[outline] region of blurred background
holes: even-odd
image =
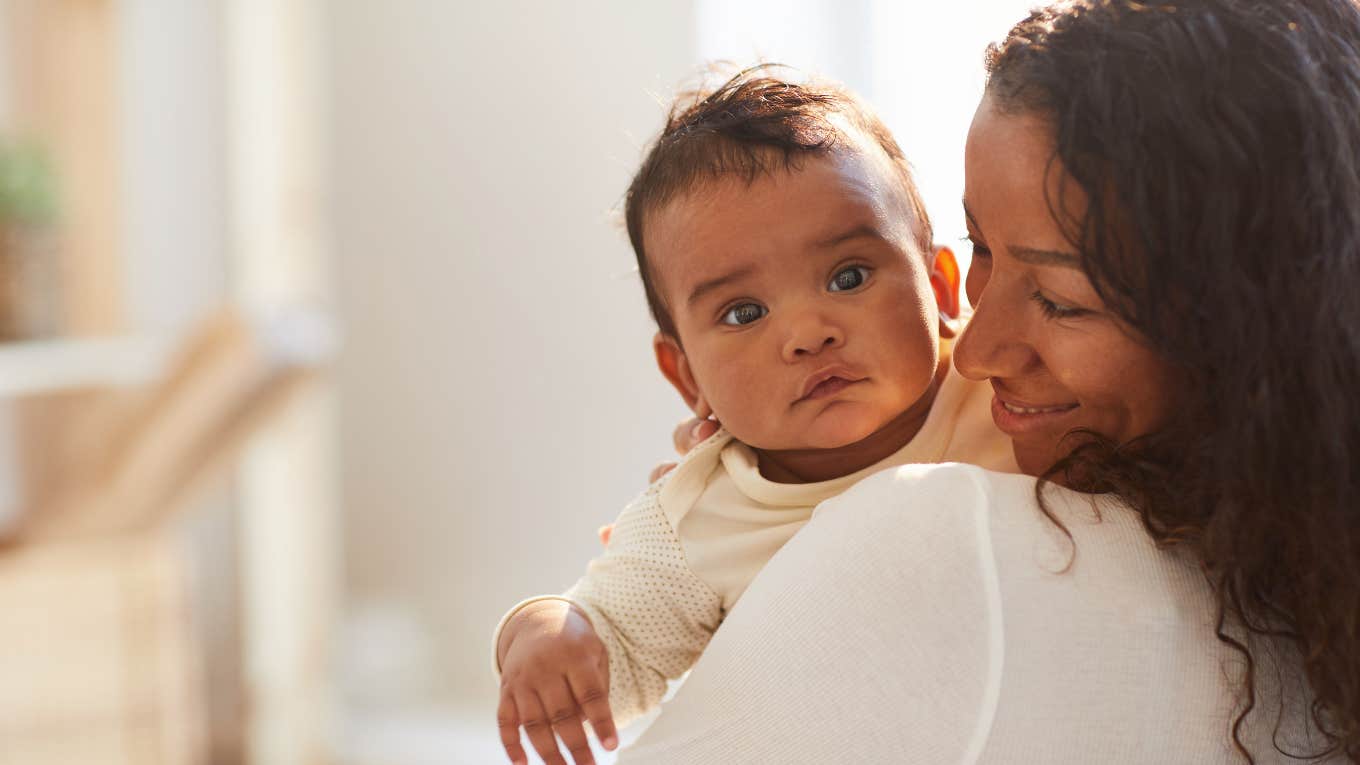
[[[201,763],[403,765],[499,762],[490,636],[499,615],[523,596],[565,589],[599,548],[595,533],[643,486],[650,467],[670,454],[670,429],[688,413],[652,366],[650,322],[620,220],[622,194],[676,87],[692,83],[705,60],[777,60],[842,80],[876,105],[914,163],[940,240],[967,257],[960,206],[963,140],[983,83],[982,54],[1028,7],[1019,0],[776,0],[659,2],[515,0],[0,0],[0,678],[0,765]]]

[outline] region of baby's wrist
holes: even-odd
[[[574,609],[572,604],[564,599],[546,598],[526,604],[510,616],[501,632],[497,647],[497,664],[503,666],[505,659],[518,636],[536,618],[542,618],[545,613],[564,615]]]

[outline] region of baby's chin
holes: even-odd
[[[736,437],[749,445],[762,450],[778,451],[832,450],[852,446],[869,437],[886,424],[874,418],[858,417],[836,417],[824,415],[799,431],[763,434],[754,439],[746,439],[734,432]]]

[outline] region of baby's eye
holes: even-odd
[[[721,323],[738,326],[750,324],[762,318],[768,313],[767,308],[755,303],[743,303],[732,307],[721,318]]]
[[[848,291],[860,287],[867,280],[869,269],[863,266],[853,266],[841,270],[834,275],[828,286],[829,291]]]

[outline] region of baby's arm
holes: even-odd
[[[502,658],[501,731],[508,753],[516,760],[519,725],[523,725],[544,758],[554,763],[544,752],[555,727],[581,763],[575,743],[586,749],[578,715],[585,714],[604,743],[614,731],[595,722],[601,714],[621,725],[657,705],[667,690],[667,680],[679,677],[694,664],[722,618],[722,600],[688,568],[680,541],[658,503],[659,483],[630,505],[617,519],[606,553],[591,563],[587,573],[565,596],[527,601],[509,615],[497,639],[498,657]],[[595,689],[593,680],[607,667],[609,693],[607,703]],[[549,706],[545,694],[557,702]]]
[[[583,613],[566,600],[545,597],[521,605],[508,616],[499,632],[496,647],[497,666],[502,668],[501,698],[496,715],[504,748],[513,762],[522,765],[527,762],[520,742],[519,729],[522,725],[532,744],[549,765],[562,762],[553,732],[562,738],[577,765],[594,762],[580,718],[587,718],[603,746],[611,751],[618,743],[608,702],[608,671],[606,650]]]

